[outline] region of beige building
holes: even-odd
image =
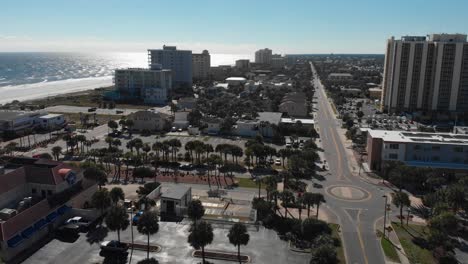
[[[272,60],[272,50],[267,48],[263,49],[262,49],[255,52],[255,63],[265,64],[270,65]]]
[[[305,94],[300,92],[292,92],[294,93],[289,93],[284,96],[280,105],[279,106],[279,112],[283,113],[287,113],[289,116],[294,117],[304,117],[308,115],[308,108]]]
[[[388,39],[386,53],[382,97],[382,110],[387,110],[391,112],[411,111],[446,112],[468,112],[468,49],[467,36],[460,34],[434,34],[427,36],[406,36],[397,41],[394,37]]]
[[[211,64],[211,59],[208,50],[203,50],[202,54],[197,54],[193,53],[192,56],[192,75],[193,79],[207,79],[209,76]]]
[[[142,131],[140,130],[160,131],[164,130],[170,126],[169,115],[158,112],[148,111],[138,111],[129,115],[128,115],[127,119],[133,120],[134,123],[133,130]]]

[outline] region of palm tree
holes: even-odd
[[[326,202],[324,197],[323,194],[319,193],[313,193],[314,201],[315,206],[316,204],[316,217],[318,220],[319,212],[319,208],[321,203]]]
[[[270,200],[270,195],[272,191],[277,190],[277,181],[275,177],[273,176],[269,176],[262,179],[266,186],[265,187],[265,188],[267,192],[267,200]]]
[[[238,249],[238,257],[239,263],[242,263],[240,253],[240,246],[243,245],[247,245],[250,237],[247,231],[247,229],[245,225],[241,223],[236,223],[231,227],[227,236],[228,236],[230,243],[237,247]]]
[[[189,217],[193,222],[194,225],[196,225],[196,222],[201,219],[204,215],[205,214],[205,210],[200,200],[191,200],[188,205],[187,212]]]
[[[100,210],[101,212],[101,216],[104,212],[104,209],[108,208],[111,204],[111,201],[109,193],[107,189],[105,188],[104,188],[97,191],[93,194],[91,199],[91,203],[95,208]]]
[[[152,258],[148,259],[144,259],[137,262],[137,264],[159,264],[159,263],[156,259]]]
[[[132,119],[128,119],[125,121],[126,125],[126,126],[128,130],[129,137],[132,137],[132,133],[134,124],[134,121]]]
[[[214,235],[212,225],[204,221],[199,222],[201,223],[196,224],[192,224],[188,238],[188,243],[197,250],[201,248],[202,254],[202,263],[205,264],[205,252],[204,250],[205,246],[211,244],[213,240]]]
[[[282,204],[285,210],[285,218],[287,218],[288,212],[287,208],[290,203],[294,202],[294,196],[292,192],[288,190],[284,190],[281,194],[281,196]]]
[[[466,199],[464,187],[461,185],[457,184],[451,186],[447,188],[446,193],[446,197],[448,205],[450,206],[452,210],[456,213],[458,212],[459,208],[463,208],[465,207],[467,203],[467,199]]]
[[[110,129],[112,129],[112,132],[115,133],[115,132],[118,128],[119,124],[115,121],[113,120],[109,120],[107,124]]]
[[[123,188],[117,187],[113,187],[110,192],[109,194],[112,202],[115,204],[113,205],[117,205],[118,201],[123,200],[125,199],[125,195],[122,189]]]
[[[94,181],[98,184],[99,188],[100,190],[102,186],[106,181],[107,179],[107,174],[105,173],[103,169],[96,165],[95,165],[85,169],[83,173],[84,178]]]
[[[115,205],[110,208],[110,209],[105,219],[105,222],[108,229],[112,231],[117,231],[118,239],[119,243],[120,241],[120,231],[122,230],[126,230],[129,225],[129,216],[126,209],[123,206]]]
[[[142,234],[147,235],[147,259],[149,259],[150,243],[150,235],[156,234],[159,230],[158,217],[157,213],[154,211],[145,211],[139,219],[138,221],[137,228],[138,232]]]
[[[395,206],[399,207],[400,211],[400,217],[401,225],[403,225],[403,207],[406,206],[406,207],[410,206],[411,202],[409,198],[408,194],[401,191],[400,191],[393,194],[393,198],[392,201]]]
[[[302,201],[304,205],[307,205],[307,216],[309,219],[310,215],[310,207],[314,205],[315,204],[314,195],[313,193],[307,192],[305,193],[304,193],[302,197]]]
[[[52,149],[52,153],[56,160],[58,161],[60,157],[60,155],[62,151],[62,147],[58,146],[54,146]]]

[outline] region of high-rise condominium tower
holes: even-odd
[[[426,111],[431,113],[440,112],[463,112],[468,111],[468,49],[467,36],[460,34],[434,34],[427,37],[421,36],[406,36],[397,41],[394,37],[388,40],[385,61],[382,98],[382,109],[390,112],[413,111]]]

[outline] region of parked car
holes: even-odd
[[[56,233],[59,237],[66,238],[75,237],[79,235],[80,230],[80,226],[79,226],[75,224],[68,224],[60,226],[57,230]]]
[[[65,225],[75,225],[79,227],[79,231],[84,232],[88,231],[89,227],[90,227],[91,221],[90,221],[79,216],[75,216],[65,221]]]
[[[120,241],[112,240],[110,241],[105,241],[101,243],[101,249],[106,251],[119,252],[126,252],[128,249],[128,244],[119,242]]]
[[[98,109],[95,107],[91,107],[93,108],[89,108],[88,111],[89,112],[94,112]]]

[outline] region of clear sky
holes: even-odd
[[[173,44],[198,52],[206,48],[212,53],[251,54],[258,48],[268,47],[279,53],[384,53],[385,40],[390,36],[413,35],[425,35],[431,33],[468,33],[468,0],[260,0],[77,0],[11,0],[0,2],[0,51],[127,51],[144,52],[148,48],[157,48],[165,44]]]

